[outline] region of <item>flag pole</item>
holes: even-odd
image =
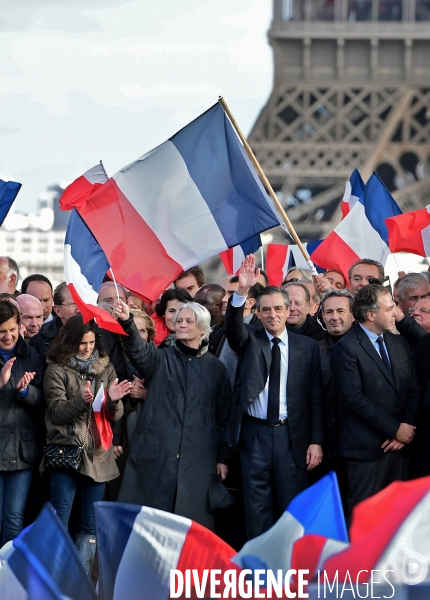
[[[294,228],[285,211],[275,193],[269,181],[264,173],[253,152],[226,103],[221,95],[218,100],[231,122],[244,146],[245,149],[254,167],[272,199],[288,229],[291,235],[304,257],[313,275],[317,277],[318,273],[307,251],[303,245]]]
[[[115,288],[117,296],[117,299],[120,300],[119,296],[119,292],[117,284],[112,268],[110,268],[110,271]]]

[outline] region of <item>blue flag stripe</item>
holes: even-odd
[[[109,270],[110,266],[105,254],[95,238],[83,220],[75,209],[73,209],[69,221],[66,233],[65,244],[70,245],[72,258],[80,265],[82,273],[95,291],[99,292],[105,273]]]
[[[209,208],[228,246],[233,247],[261,232],[278,225],[279,221],[273,211],[244,158],[240,149],[237,138],[220,104],[217,104],[176,134],[170,140],[180,153],[192,178]]]
[[[373,173],[369,180],[367,181],[364,192],[364,204],[366,216],[373,228],[377,231],[384,242],[388,245],[388,230],[385,224],[385,219],[402,214],[401,210],[390,193],[380,179],[376,173]]]
[[[1,226],[9,211],[18,193],[21,188],[22,184],[15,182],[6,182],[0,179],[0,226]]]

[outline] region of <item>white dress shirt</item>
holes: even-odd
[[[280,340],[279,346],[281,353],[280,397],[279,400],[279,419],[287,418],[288,414],[287,409],[287,389],[288,367],[288,353],[289,349],[288,342],[288,334],[286,329],[278,336]],[[247,410],[248,414],[254,417],[262,419],[267,419],[268,394],[270,376],[268,376],[265,387],[259,395],[250,405]],[[239,308],[246,302],[246,296],[240,296],[234,292],[231,302],[233,306]],[[273,347],[272,339],[275,337],[265,330],[267,336],[271,343],[271,350]],[[246,377],[246,373],[242,374]]]

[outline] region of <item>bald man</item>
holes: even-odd
[[[41,302],[34,296],[27,294],[21,294],[16,299],[19,306],[21,323],[25,328],[24,337],[28,340],[34,337],[39,332],[43,322],[43,307]]]
[[[206,308],[209,312],[211,316],[211,327],[217,326],[223,318],[223,302],[224,290],[220,285],[214,284],[205,284],[198,289],[194,297],[194,300]]]

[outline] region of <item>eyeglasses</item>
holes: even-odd
[[[423,307],[418,307],[414,306],[409,309],[409,314],[411,314],[416,311],[418,311],[423,314],[430,315],[430,309],[427,309]]]

